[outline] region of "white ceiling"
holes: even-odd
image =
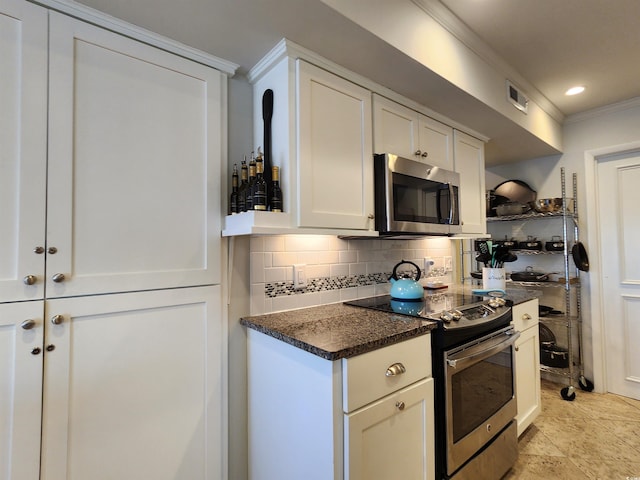
[[[239,74],[245,73],[280,40],[284,37],[441,113],[491,138],[486,151],[488,165],[556,154],[554,149],[403,54],[318,0],[81,0],[80,3],[240,65]],[[640,29],[635,25],[640,17],[640,0],[440,0],[480,38],[566,116],[640,95],[640,63],[637,59],[640,45]],[[587,91],[579,97],[564,97],[563,90],[576,83],[587,85]]]

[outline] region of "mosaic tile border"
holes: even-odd
[[[356,287],[388,283],[391,272],[379,272],[381,273],[362,274],[345,276],[327,277],[323,277],[308,279],[307,286],[301,289],[295,289],[293,281],[271,282],[265,284],[265,296],[268,298],[273,298],[281,296],[294,295]]]

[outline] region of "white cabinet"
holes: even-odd
[[[0,304],[0,478],[8,480],[37,480],[39,475],[40,455],[40,438],[42,399],[43,345],[43,300]]]
[[[221,300],[220,187],[219,173],[224,141],[226,88],[222,72],[22,0],[0,0],[0,68],[3,80],[0,102],[0,221],[3,233],[0,237],[0,478],[10,480],[81,478],[173,478],[224,479],[225,342]]]
[[[0,91],[0,207],[0,302],[44,298],[44,254],[33,252],[36,247],[45,248],[45,217],[47,134],[47,14],[45,10],[33,4],[18,0],[3,0],[0,4],[0,69],[2,80]]]
[[[273,90],[272,139],[272,163],[281,169],[280,177],[284,198],[284,213],[260,212],[247,212],[227,217],[223,235],[255,233],[325,233],[377,235],[374,230],[372,127],[371,112],[371,91],[295,56],[285,56],[267,67],[253,83],[254,101],[254,141],[257,147],[264,144],[263,97],[266,90]]]
[[[225,440],[222,436],[220,402],[223,394],[220,379],[223,374],[222,327],[220,316],[220,286],[181,289],[50,300],[46,305],[45,362],[42,443],[42,480],[69,478],[113,479],[117,478],[192,479],[222,479],[222,453]]]
[[[484,142],[457,130],[454,133],[454,147],[455,169],[460,175],[460,216],[463,234],[486,234],[486,222],[485,177]]]
[[[371,92],[357,85],[302,60],[296,60],[298,101],[297,106],[298,182],[288,195],[298,195],[298,226],[305,227],[366,230],[372,227],[373,203],[373,156],[371,146]]]
[[[379,95],[374,94],[373,98],[374,112],[374,153],[391,153],[447,169],[453,170],[453,129],[450,127],[422,114]]]
[[[220,176],[216,171],[221,155],[221,110],[222,74],[215,70],[54,12],[49,13],[49,41],[46,36],[46,9],[37,9],[33,19],[18,20],[7,15],[0,17],[13,35],[6,50],[15,54],[1,53],[3,63],[11,67],[11,90],[0,94],[16,97],[2,113],[2,124],[11,125],[11,148],[1,153],[8,175],[0,175],[3,199],[0,209],[0,222],[11,232],[0,240],[0,302],[45,297],[57,297],[220,283],[219,234]],[[23,283],[30,274],[33,285]]]
[[[520,337],[515,344],[515,362],[517,413],[516,419],[517,423],[517,433],[519,437],[541,412],[541,393],[539,364],[540,360],[538,320],[538,300],[534,299],[514,306],[512,311],[513,315],[513,324],[520,333]]]
[[[434,462],[433,381],[431,377],[430,336],[425,335],[347,359],[329,361],[252,329],[248,331],[249,475],[251,480],[296,480],[302,478],[316,480],[363,480],[397,478],[412,480],[434,479]],[[395,364],[402,364],[406,371],[392,376],[385,373]]]
[[[433,410],[434,380],[430,378],[421,381],[345,416],[345,454],[345,477],[351,480],[434,479],[434,449]]]

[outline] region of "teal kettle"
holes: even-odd
[[[393,299],[400,300],[408,300],[413,301],[422,300],[424,296],[424,290],[422,285],[418,281],[421,276],[421,270],[415,263],[403,260],[395,265],[392,274],[389,278],[391,285],[390,294]],[[417,273],[415,279],[407,278],[398,278],[397,270],[399,266],[405,264],[409,264],[415,267]]]

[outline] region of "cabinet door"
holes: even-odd
[[[34,301],[0,304],[0,478],[8,480],[37,480],[39,476],[40,456],[40,440],[42,393],[43,301]],[[33,323],[23,323],[29,321]]]
[[[454,132],[454,140],[455,171],[460,174],[460,216],[462,223],[462,233],[486,234],[485,172],[484,153],[484,142],[458,131]]]
[[[61,315],[59,324],[47,323],[45,345],[56,348],[45,353],[42,480],[75,479],[110,480],[114,479],[199,480],[222,478],[223,448],[222,427],[223,412],[222,363],[224,349],[219,286],[214,286],[54,300],[47,302],[47,319]]]
[[[220,199],[220,180],[222,75],[215,70],[57,13],[51,12],[48,201],[48,246],[57,248],[57,253],[47,256],[47,297],[54,297],[219,283]],[[50,278],[59,272],[65,275],[65,281],[53,282]]]
[[[540,370],[539,334],[537,323],[536,325],[521,332],[520,338],[516,341],[515,346],[516,395],[517,401],[517,433],[519,437],[540,413],[541,409]]]
[[[373,94],[374,152],[379,154],[390,153],[410,159],[420,157],[417,153],[419,143],[418,138],[419,132],[417,112],[378,95]]]
[[[299,180],[298,184],[299,206],[299,227],[338,228],[368,230],[373,227],[373,161],[372,144],[371,93],[365,89],[328,72],[298,59],[298,138]]]
[[[419,119],[419,147],[420,153],[419,160],[425,163],[450,170],[454,170],[452,145],[453,141],[453,129],[435,120],[420,114]]]
[[[0,302],[44,298],[44,254],[33,251],[38,247],[44,248],[45,244],[46,145],[47,59],[47,11],[23,0],[0,0],[0,76],[1,80],[0,99]],[[27,276],[32,276],[32,284],[26,286],[24,282]]]
[[[435,475],[434,464],[433,379],[425,379],[345,416],[345,480],[386,480],[390,479],[419,480],[434,479]]]

